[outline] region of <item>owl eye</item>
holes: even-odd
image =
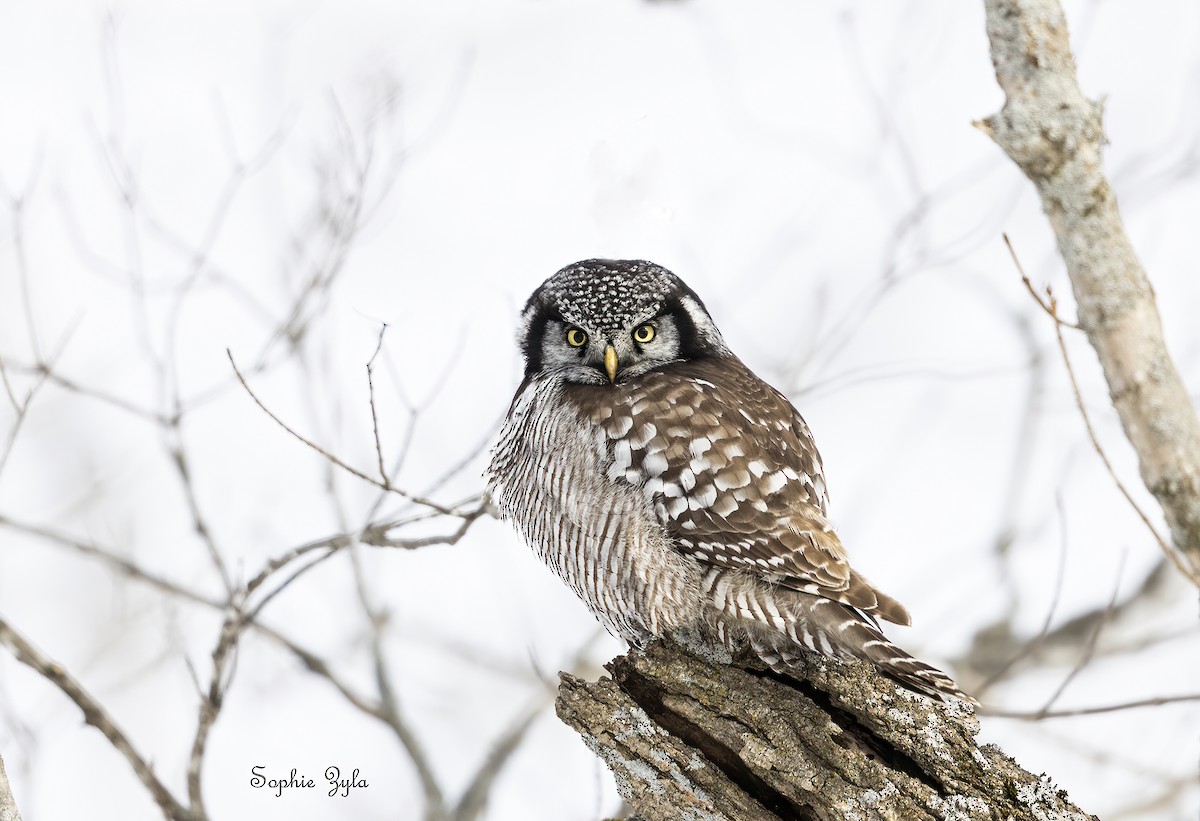
[[[577,328],[571,328],[566,331],[565,337],[568,344],[572,347],[582,347],[587,343],[588,337],[586,333]]]
[[[632,335],[634,340],[639,343],[647,343],[654,339],[656,332],[655,327],[651,324],[647,323],[635,329]]]

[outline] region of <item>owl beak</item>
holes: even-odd
[[[618,357],[615,348],[610,344],[605,348],[604,355],[604,363],[607,374],[611,382],[615,382],[618,365]]]

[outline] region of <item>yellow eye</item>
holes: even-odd
[[[645,324],[635,329],[632,335],[634,340],[639,343],[649,343],[655,336],[656,330],[652,324]]]
[[[588,338],[586,333],[577,328],[571,328],[566,331],[566,340],[569,345],[576,348],[584,346],[587,342]]]

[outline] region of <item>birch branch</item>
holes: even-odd
[[[1001,111],[978,124],[1007,154],[1035,185],[1056,237],[1077,301],[1078,323],[1097,353],[1125,433],[1137,453],[1142,481],[1162,506],[1175,548],[1195,573],[1200,572],[1200,422],[1166,347],[1153,288],[1134,251],[1120,217],[1116,199],[1102,167],[1102,105],[1087,98],[1079,87],[1064,14],[1058,0],[984,0],[993,65],[1007,100]]]
[[[15,799],[11,791],[4,764],[3,758],[0,758],[0,821],[21,821],[21,817],[17,807]]]

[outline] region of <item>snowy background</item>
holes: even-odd
[[[703,297],[735,352],[797,403],[824,455],[834,518],[858,568],[912,610],[914,627],[889,631],[908,650],[951,671],[992,708],[1028,714],[1200,691],[1197,591],[1159,566],[1161,553],[1090,447],[1048,319],[1027,294],[1000,237],[1006,231],[1035,285],[1051,284],[1072,316],[1069,286],[1032,186],[972,122],[1000,109],[979,3],[453,0],[437,3],[79,3],[0,4],[0,359],[9,388],[0,409],[0,616],[84,682],[179,797],[221,618],[222,572],[240,584],[295,547],[412,514],[414,507],[335,467],[273,423],[234,378],[227,348],[262,401],[288,425],[363,472],[377,475],[366,366],[387,323],[374,373],[380,444],[399,486],[450,506],[479,493],[487,445],[519,379],[515,315],[530,291],[563,264],[593,256],[649,258],[676,271]],[[300,575],[265,605],[259,621],[321,659],[355,692],[375,693],[374,636],[427,774],[453,806],[504,733],[533,720],[490,788],[485,818],[599,819],[621,808],[607,771],[551,711],[557,670],[595,676],[620,647],[502,523],[480,518],[454,546],[344,549]],[[1192,2],[1067,2],[1082,87],[1106,100],[1107,166],[1136,249],[1155,284],[1168,342],[1186,383],[1200,388],[1200,287],[1193,246],[1200,213],[1200,7]],[[411,752],[267,631],[245,635],[202,773],[213,819],[420,818],[424,797]],[[1081,806],[1106,818],[1197,818],[1200,702],[1039,721],[984,717],[982,732],[1034,772],[1050,772]],[[0,747],[25,819],[159,817],[126,763],[57,689],[0,652]],[[1087,342],[1075,333],[1067,340],[1093,422],[1118,473],[1160,527]],[[358,767],[371,786],[335,800],[318,791],[251,789],[253,765],[276,777]],[[116,556],[193,594],[191,600],[113,569]],[[452,533],[459,522],[442,518],[397,527],[394,537]]]

